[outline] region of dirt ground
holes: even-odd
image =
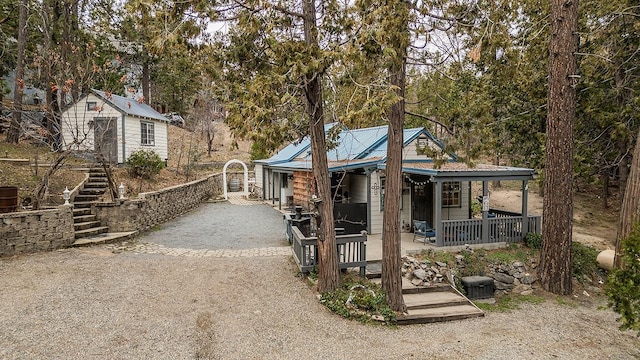
[[[618,209],[613,206],[607,209],[602,209],[598,197],[593,195],[584,193],[575,193],[574,198],[573,240],[593,247],[598,250],[614,249],[617,224]],[[516,190],[514,181],[498,188],[490,187],[490,207],[515,212],[521,212],[522,196],[521,190]],[[543,200],[536,187],[531,187],[528,193],[528,213],[532,215],[543,215]]]

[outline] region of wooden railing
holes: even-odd
[[[541,216],[528,216],[528,221],[524,232],[521,216],[508,216],[500,214],[495,217],[489,218],[487,220],[488,229],[487,234],[488,238],[483,240],[483,219],[451,220],[442,220],[442,246],[454,246],[505,242],[510,243],[522,241],[528,232],[540,233]]]
[[[339,269],[343,269],[360,267],[360,275],[364,276],[367,262],[366,259],[366,244],[367,236],[365,232],[360,234],[338,235],[336,239]],[[291,226],[292,242],[294,257],[297,264],[301,272],[306,273],[312,271],[317,264],[318,254],[316,237],[305,237],[299,229],[295,226]]]

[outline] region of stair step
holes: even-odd
[[[76,235],[78,231],[85,230],[102,227],[100,221],[85,221],[87,222],[74,223],[74,229],[76,232]]]
[[[74,201],[73,203],[74,207],[79,208],[90,208],[92,204],[95,204],[95,202],[89,201]]]
[[[411,310],[435,308],[442,307],[462,305],[468,304],[468,300],[456,293],[440,291],[442,292],[419,293],[411,294],[404,294],[403,296],[406,307]]]
[[[74,206],[73,213],[74,218],[77,216],[91,215],[91,209],[87,207],[78,207]]]
[[[78,195],[101,195],[104,193],[105,189],[103,188],[84,188],[78,192]]]
[[[74,220],[74,224],[77,224],[90,221],[97,221],[96,216],[92,214],[87,214],[75,216],[75,213],[73,218]]]
[[[81,238],[92,236],[108,232],[108,227],[100,226],[102,227],[96,227],[88,229],[76,231],[75,233],[75,237],[76,239]]]
[[[425,309],[408,310],[406,315],[398,316],[397,321],[398,325],[419,324],[458,320],[479,317],[485,316],[483,312],[472,305],[458,305],[456,306],[450,306]]]
[[[86,188],[106,188],[108,187],[108,183],[106,181],[104,182],[95,182],[87,181],[84,186],[86,190]]]
[[[415,294],[422,293],[445,292],[451,292],[453,289],[450,284],[446,283],[436,284],[427,286],[423,286],[417,287],[410,283],[407,279],[405,284],[405,280],[403,277],[403,288],[402,290],[403,294]]]
[[[131,232],[127,232],[111,233],[107,232],[91,236],[89,236],[77,239],[71,246],[81,246],[98,244],[114,242],[121,241],[131,238],[136,235],[139,231],[135,231]]]
[[[98,195],[82,195],[78,194],[80,195],[76,195],[74,199],[74,203],[79,202],[89,202],[96,201],[98,200],[100,196]]]

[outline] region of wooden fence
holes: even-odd
[[[364,276],[367,263],[366,258],[366,246],[367,236],[365,232],[360,234],[338,235],[336,239],[339,269],[343,269],[360,267],[360,275]],[[305,237],[299,229],[295,226],[291,226],[290,230],[292,237],[293,254],[296,262],[301,272],[307,273],[313,270],[317,265],[318,254],[317,245],[317,237]]]

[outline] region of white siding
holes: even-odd
[[[152,150],[156,152],[162,160],[163,160],[168,158],[167,133],[167,123],[148,119],[142,119],[135,117],[127,116],[125,119],[125,154],[124,161],[134,152],[140,150]],[[153,123],[154,125],[154,133],[155,143],[153,146],[141,144],[141,121]],[[121,138],[121,134],[119,134],[119,139]]]
[[[74,150],[94,150],[94,135],[93,128],[89,122],[97,118],[115,118],[115,130],[117,138],[117,158],[119,163],[123,163],[133,152],[140,149],[153,150],[164,160],[168,158],[168,127],[167,122],[152,120],[142,120],[154,123],[154,146],[141,146],[141,137],[140,118],[128,116],[125,119],[125,136],[123,140],[122,127],[122,113],[97,96],[91,93],[67,109],[63,112],[61,121],[63,142],[63,148],[70,148]],[[87,102],[96,102],[97,109],[87,109]],[[81,142],[80,145],[70,146],[75,142]],[[125,154],[121,154],[124,143]]]
[[[377,234],[382,232],[383,222],[383,212],[380,205],[381,193],[380,188],[376,191],[371,189],[371,197],[370,212],[371,224],[370,228],[372,234]],[[385,173],[378,171],[374,171],[371,175],[371,185],[373,188],[375,184],[380,187],[380,175]]]
[[[63,141],[62,145],[64,149],[79,150],[94,150],[94,134],[93,127],[89,124],[96,118],[117,118],[115,128],[118,135],[118,144],[121,144],[121,138],[118,130],[120,126],[121,113],[93,94],[90,94],[68,108],[62,113],[61,124],[61,128]],[[95,102],[101,111],[93,110],[87,110],[87,102]]]
[[[412,141],[403,148],[403,157],[402,155],[403,160],[427,159],[431,158],[426,155],[419,155],[417,151],[417,138]],[[427,139],[429,147],[435,150],[439,150],[441,148],[437,144],[430,139]],[[448,154],[444,157],[448,158]]]

